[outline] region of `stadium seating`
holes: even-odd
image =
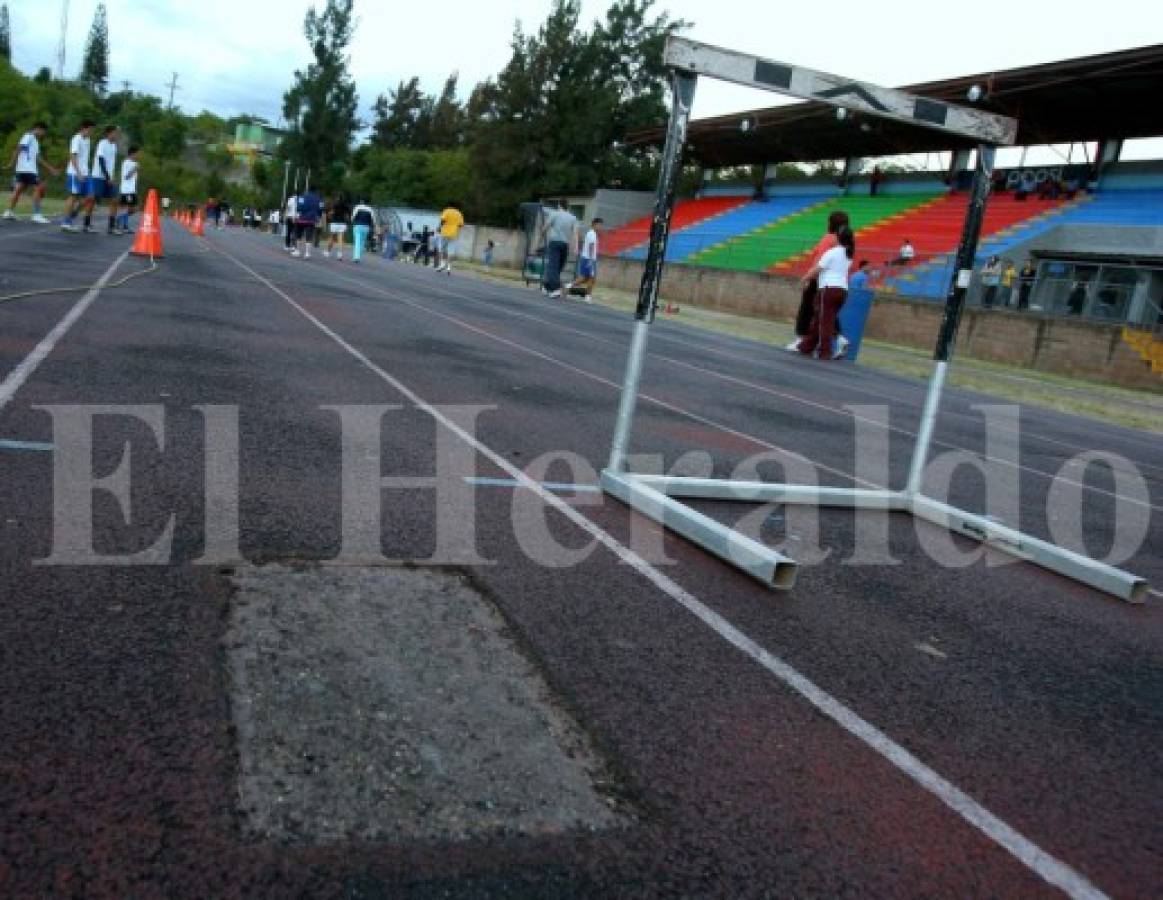
[[[729,196],[701,198],[681,201],[676,204],[672,215],[671,226],[672,233],[692,226],[749,203],[749,198],[745,196]],[[602,236],[601,251],[603,255],[612,256],[622,255],[636,246],[645,244],[649,238],[652,216],[645,216],[608,231]]]
[[[749,271],[783,271],[784,262],[790,270],[812,249],[826,231],[828,217],[833,210],[840,208],[848,212],[854,227],[858,230],[932,200],[932,194],[913,195],[825,197],[819,198],[796,213],[782,218],[765,227],[712,247],[683,261],[691,264]]]
[[[977,258],[979,263],[993,255],[1005,257],[1020,246],[1061,225],[1132,226],[1163,226],[1163,190],[1113,190],[1082,196],[1072,201],[1035,200],[1032,196],[1021,202],[1011,194],[999,194],[990,197]],[[952,260],[960,233],[961,223],[960,219],[949,233],[950,223],[940,227],[945,246],[940,248],[937,241],[926,245],[927,253],[921,251],[921,231],[906,236],[912,237],[918,250],[917,263],[906,273],[889,272],[882,278],[882,289],[908,296],[942,298],[947,291],[951,277]],[[967,199],[965,195],[955,195],[949,198],[947,214],[963,217]],[[1022,260],[1014,259],[1019,266]]]
[[[823,195],[777,197],[767,200],[750,202],[679,230],[672,230],[667,250],[667,261],[685,261],[707,249],[767,227],[812,205],[822,202],[827,198]],[[645,259],[646,247],[641,245],[625,253],[626,258]]]

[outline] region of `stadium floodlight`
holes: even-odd
[[[922,494],[922,478],[927,464],[946,374],[971,279],[998,145],[1014,143],[1018,128],[1013,119],[671,36],[663,53],[672,77],[672,109],[666,135],[646,260],[639,290],[635,322],[609,459],[601,477],[602,489],[639,512],[772,587],[789,590],[796,581],[795,561],[682,503],[680,499],[728,500],[904,512],[1128,601],[1144,602],[1149,588],[1144,579],[1011,528],[991,518],[952,507]],[[627,457],[650,325],[654,320],[695,87],[700,75],[794,96],[970,138],[979,142],[973,185],[934,356],[934,363],[906,485],[903,489],[858,489],[638,474],[627,471]]]

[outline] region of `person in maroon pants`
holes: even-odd
[[[823,359],[834,359],[838,354],[833,353],[833,340],[835,335],[837,316],[847,297],[848,275],[855,252],[855,235],[849,226],[843,226],[837,234],[837,245],[823,254],[818,261],[804,276],[803,283],[805,288],[813,278],[819,284],[813,314],[808,332],[800,341],[797,348],[804,355],[817,355]]]
[[[799,342],[808,332],[816,304],[818,287],[815,279],[806,277],[801,283],[802,287],[801,298],[795,325],[796,339],[785,348],[790,351],[799,351]],[[832,211],[828,219],[826,233],[812,250],[808,267],[809,272],[817,265],[823,254],[837,245],[837,235],[841,228],[849,226],[850,222],[849,215],[842,210],[837,209]],[[841,337],[841,343],[846,345],[846,341]]]

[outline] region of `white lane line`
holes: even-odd
[[[394,292],[386,290],[368,282],[333,272],[335,277],[412,307],[430,316],[436,317],[509,347],[611,388],[615,391],[621,391],[620,383],[566,362],[548,354],[499,335],[459,318],[446,314]],[[639,396],[641,400],[720,432],[811,465],[815,468],[872,489],[886,489],[883,485],[857,477],[845,471],[808,458],[802,454],[703,416],[642,391]]]
[[[52,351],[59,341],[94,301],[116,270],[128,255],[128,250],[117,257],[109,267],[91,287],[16,368],[12,370],[0,385],[0,410],[4,409],[19,389]]]
[[[574,332],[604,343],[616,343],[589,331],[569,328],[557,322],[513,310],[512,306],[517,302],[524,306],[535,305],[513,287],[482,281],[481,285],[493,289],[494,296],[503,297],[514,302],[508,304],[507,313]],[[885,394],[862,386],[850,379],[844,382],[844,389],[894,403],[906,404],[922,398],[925,387],[923,382],[915,387],[904,383],[901,387],[912,390],[914,397],[905,397]],[[427,280],[419,272],[415,275],[404,271],[405,267],[400,267],[401,280],[442,293],[446,296],[496,308],[496,304],[444,289]],[[728,350],[706,344],[681,339],[674,335],[661,332],[654,336],[659,340],[737,360],[741,349]],[[607,307],[592,307],[583,313],[576,305],[550,307],[562,317],[589,324],[594,323],[593,310],[610,311]],[[1090,448],[1080,448],[1076,444],[1049,437],[1025,428],[1020,430],[1020,434],[1024,437],[1070,450],[1076,454]],[[819,373],[810,371],[811,366],[800,366],[795,373],[797,379],[818,381],[829,387],[835,387],[838,382]],[[980,423],[980,416],[954,409],[943,409],[942,417],[951,416]],[[1124,428],[1128,433],[1121,435],[1122,439],[1134,441],[1154,440],[1154,436],[1140,433]],[[1133,459],[1135,466],[1163,471],[1163,466]],[[953,449],[968,449],[955,444],[941,442],[946,446]],[[793,394],[789,399],[799,402],[810,402]],[[849,415],[846,411],[833,408],[832,412],[845,416]],[[765,351],[773,349],[766,345],[757,343],[757,347]],[[1031,468],[1031,471],[1049,478],[1055,477]],[[789,374],[787,370],[780,368],[778,374]],[[896,429],[905,434],[916,435],[903,429]],[[1002,429],[1002,433],[1012,433],[1011,429]],[[719,337],[730,339],[730,335],[715,335]],[[651,353],[669,361],[674,361],[655,353]]]
[[[599,485],[547,482],[540,482],[540,486],[546,490],[558,493],[600,493],[601,489]],[[521,483],[512,479],[507,479],[477,476],[465,476],[464,482],[477,486],[504,488],[513,488],[524,487]]]
[[[876,425],[878,421],[867,419],[843,409],[771,388],[760,384],[685,361],[654,351],[650,357],[717,379],[785,400],[845,418],[857,419]],[[1163,511],[1163,505],[1114,492],[1012,461],[989,456],[982,452],[981,457],[986,461],[1041,477],[1052,481],[1056,479],[1084,490],[1120,500],[1157,511]],[[620,343],[585,330],[571,327],[529,313],[507,310],[507,314],[531,320],[580,335],[596,342],[621,347]],[[430,286],[431,290],[452,298],[482,305],[488,305],[477,299],[443,290],[438,286]],[[947,449],[974,452],[957,444],[934,438],[933,444]],[[915,438],[917,433],[903,427],[889,425],[886,430],[907,437]],[[1023,434],[1020,430],[1002,429],[1003,433]],[[955,413],[968,418],[969,414]],[[838,472],[849,478],[854,476]]]
[[[1081,874],[1028,839],[797,670],[756,643],[736,627],[566,502],[546,489],[446,416],[377,364],[261,274],[222,249],[216,250],[271,290],[355,360],[524,487],[536,493],[540,499],[613,553],[616,557],[714,631],[720,637],[766,669],[780,681],[853,736],[868,746],[1046,881],[1073,898],[1093,900],[1107,896]]]
[[[35,451],[53,451],[55,446],[51,443],[28,441],[9,439],[0,439],[0,450]]]

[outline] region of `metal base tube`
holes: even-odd
[[[601,483],[604,491],[644,515],[729,563],[754,578],[773,588],[787,591],[795,585],[798,564],[776,551],[685,505],[642,483],[638,478],[607,470],[602,473]]]
[[[871,490],[701,478],[648,475],[631,475],[636,481],[670,497],[717,500],[895,511],[909,509],[906,498],[899,492],[884,490]]]
[[[923,496],[915,495],[910,500],[911,512],[919,518],[1073,579],[1132,603],[1144,603],[1150,588],[1146,580],[1085,556],[1023,533],[983,516],[967,512]]]

